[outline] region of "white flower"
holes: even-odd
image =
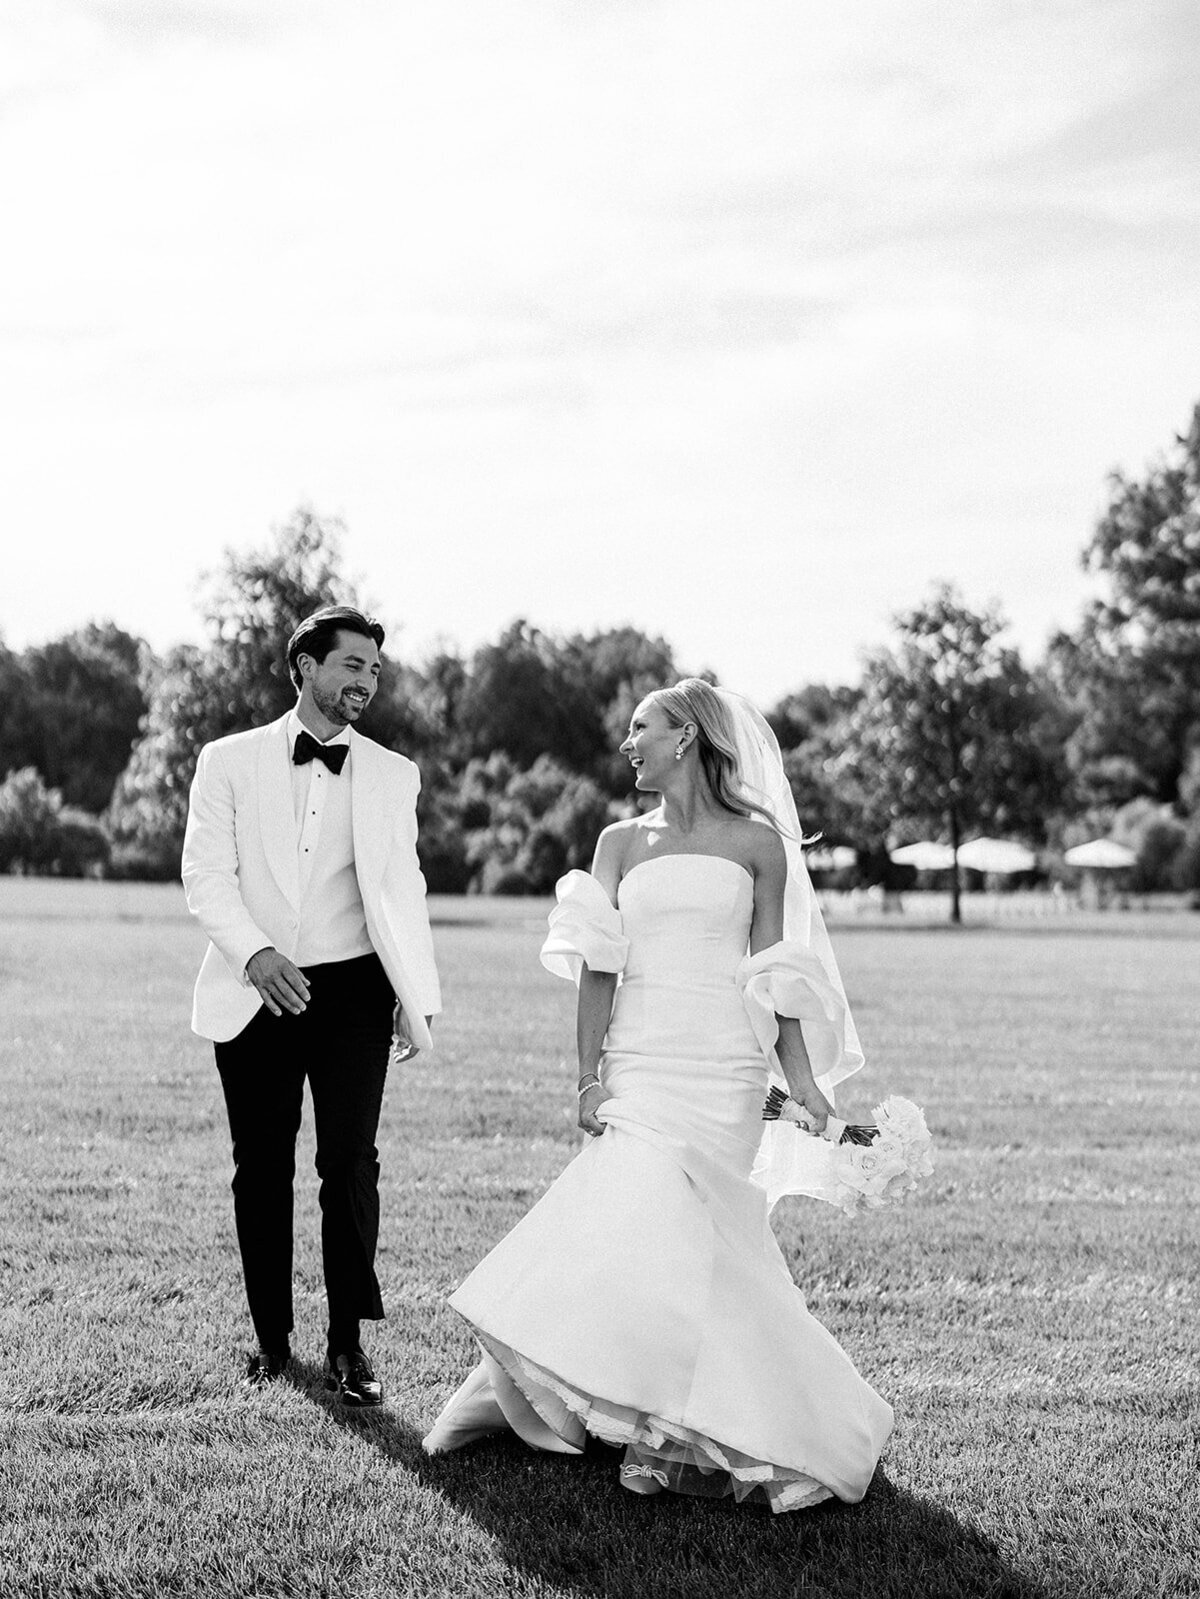
[[[854,1215],[858,1210],[880,1208],[899,1201],[905,1193],[915,1188],[919,1179],[933,1172],[930,1154],[931,1138],[921,1109],[909,1101],[893,1096],[874,1110],[879,1134],[869,1145],[838,1145],[838,1190],[836,1201],[847,1215]]]

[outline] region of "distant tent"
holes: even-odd
[[[911,866],[918,870],[931,871],[950,870],[954,864],[954,852],[950,846],[931,841],[922,841],[900,847],[890,852],[890,858],[894,864]]]
[[[853,867],[857,861],[857,851],[846,846],[835,846],[827,849],[817,848],[805,850],[805,861],[809,871],[842,871]]]
[[[1065,852],[1064,861],[1069,866],[1095,870],[1110,870],[1130,867],[1137,861],[1135,852],[1111,839],[1099,839],[1070,848]]]
[[[1013,874],[1032,870],[1036,865],[1036,858],[1033,852],[1023,845],[1012,841],[980,837],[965,844],[957,851],[960,866],[987,874]]]

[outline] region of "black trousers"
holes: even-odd
[[[269,1350],[284,1346],[292,1329],[293,1178],[305,1078],[309,1081],[313,1104],[322,1219],[322,1252],[331,1331],[385,1315],[374,1265],[379,1226],[377,1131],[390,1049],[395,996],[377,955],[305,968],[311,997],[303,1014],[273,1016],[264,1005],[238,1037],[214,1046],[228,1113],[233,1146],[235,1219],[251,1318],[260,1343]]]

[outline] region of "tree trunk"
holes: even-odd
[[[947,752],[949,757],[948,814],[951,847],[953,852],[951,900],[951,923],[955,926],[961,925],[961,891],[958,852],[960,841],[960,820],[957,802],[961,775],[960,766],[961,758],[955,700],[948,689],[945,703],[946,717]]]
[[[958,859],[958,852],[960,841],[959,817],[956,805],[952,801],[948,811],[949,830],[951,846],[954,852],[951,883],[951,922],[955,925],[962,925],[960,882],[960,869]]]

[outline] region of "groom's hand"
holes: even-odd
[[[285,1010],[294,1015],[300,1014],[306,1007],[310,992],[308,983],[302,971],[290,960],[272,947],[267,947],[252,956],[246,967],[246,978],[255,988],[272,1014],[279,1017]]]

